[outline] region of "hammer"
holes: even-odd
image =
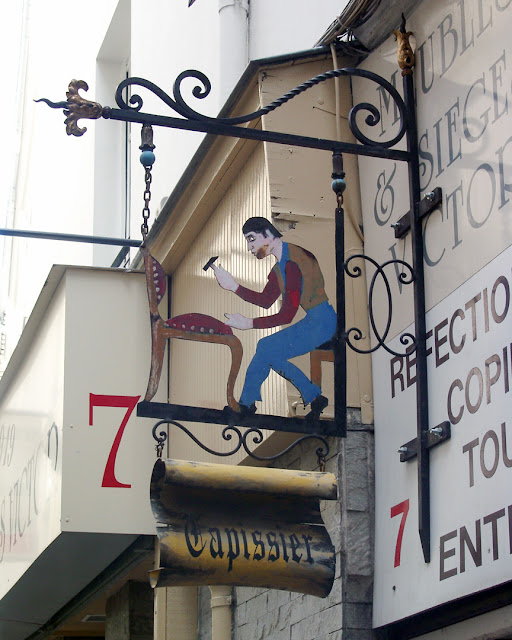
[[[218,256],[214,256],[209,259],[207,263],[203,266],[203,270],[206,271],[209,269],[218,258]]]

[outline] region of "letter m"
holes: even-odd
[[[399,111],[397,105],[390,94],[386,90],[385,88],[379,85],[377,89],[379,96],[380,113],[381,117],[380,120],[381,129],[380,136],[384,135],[386,131],[384,124],[385,115],[386,113],[386,121],[389,121],[391,103],[393,103],[393,116],[392,127],[399,121]],[[395,71],[391,77],[390,82],[396,90],[397,71]]]

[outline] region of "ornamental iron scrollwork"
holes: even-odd
[[[352,336],[355,341],[363,339],[363,333],[358,327],[347,328],[344,335],[347,345],[354,351],[361,354],[371,354],[381,347],[394,356],[403,357],[412,353],[417,349],[417,339],[413,334],[406,332],[400,336],[400,342],[407,350],[403,353],[396,352],[385,343],[388,336],[392,321],[393,308],[391,287],[386,273],[385,268],[391,265],[404,268],[397,276],[400,283],[404,285],[412,284],[415,279],[413,268],[405,261],[398,259],[389,260],[379,265],[376,261],[364,254],[356,254],[349,257],[344,264],[345,273],[352,278],[361,277],[363,273],[362,269],[358,264],[351,265],[352,261],[359,259],[371,263],[375,269],[370,282],[368,294],[368,306],[369,318],[373,333],[377,341],[376,345],[369,349],[360,349],[351,342]],[[374,299],[376,283],[381,280],[385,287],[388,309],[384,331],[380,332],[376,323],[374,309]]]
[[[373,140],[363,133],[358,124],[357,117],[360,112],[368,112],[364,121],[367,126],[374,127],[382,120],[381,111],[374,105],[365,101],[356,105],[349,112],[348,123],[352,134],[362,145],[387,149],[395,146],[405,135],[408,123],[406,107],[400,94],[390,82],[370,71],[356,68],[343,68],[322,73],[301,84],[266,106],[249,114],[230,118],[212,117],[200,113],[187,104],[182,94],[182,83],[192,78],[200,82],[192,88],[192,95],[197,99],[205,99],[211,93],[211,82],[205,74],[196,70],[186,70],[178,75],[173,86],[173,98],[153,82],[139,77],[130,77],[122,81],[116,89],[115,100],[121,111],[129,113],[140,113],[143,106],[143,98],[135,93],[126,101],[122,93],[132,86],[145,88],[156,96],[175,112],[187,120],[204,123],[231,125],[243,124],[257,119],[271,112],[312,87],[328,80],[344,76],[366,78],[376,83],[388,93],[395,104],[400,116],[400,124],[398,132],[391,140]],[[53,108],[64,108],[66,131],[68,135],[81,136],[88,129],[77,126],[77,120],[84,118],[92,119],[107,118],[113,116],[111,107],[103,107],[98,103],[86,100],[79,94],[79,90],[88,91],[88,84],[82,80],[72,80],[69,84],[66,101],[53,102],[45,98],[38,99]]]
[[[154,424],[152,431],[153,437],[157,443],[156,445],[157,453],[160,458],[163,447],[168,437],[167,431],[163,430],[157,433],[159,427],[163,425],[172,425],[177,427],[190,437],[201,449],[212,455],[222,457],[229,457],[237,453],[243,449],[248,456],[256,460],[263,462],[271,462],[283,456],[300,444],[308,440],[314,439],[319,440],[322,444],[315,451],[320,465],[324,464],[330,450],[328,443],[322,436],[311,434],[300,437],[279,453],[271,456],[260,456],[254,453],[249,447],[248,440],[252,438],[250,444],[257,446],[263,442],[264,436],[261,430],[253,427],[247,429],[243,431],[236,426],[228,425],[222,431],[222,438],[227,442],[233,440],[233,436],[239,439],[234,442],[234,447],[228,451],[218,451],[210,448],[199,440],[192,432],[179,422],[172,420],[161,420]]]
[[[231,118],[211,117],[200,113],[187,104],[182,94],[182,82],[193,78],[201,83],[193,86],[192,95],[197,99],[205,99],[211,93],[211,82],[205,74],[196,70],[186,70],[178,75],[173,86],[173,98],[151,81],[137,77],[126,78],[118,86],[115,97],[117,105],[123,110],[138,112],[143,108],[143,98],[137,94],[132,95],[127,103],[122,93],[129,87],[136,86],[142,87],[150,91],[174,111],[185,118],[195,121],[231,125],[243,124],[257,119],[271,112],[312,87],[333,78],[344,76],[365,78],[374,81],[390,94],[400,114],[400,126],[397,135],[389,141],[374,141],[362,133],[356,119],[359,112],[364,111],[369,112],[365,120],[366,125],[374,128],[381,120],[380,111],[375,105],[365,102],[354,105],[349,114],[349,126],[355,138],[364,145],[388,148],[395,146],[405,135],[407,126],[407,116],[404,102],[397,90],[390,82],[370,71],[354,68],[343,68],[322,73],[299,85],[264,107],[251,113]]]

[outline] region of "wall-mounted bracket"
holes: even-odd
[[[156,402],[139,402],[137,406],[137,416],[169,421],[180,420],[188,422],[196,422],[234,426],[238,426],[296,433],[312,434],[326,436],[340,436],[336,423],[333,419],[311,419],[299,417],[284,417],[264,414],[242,415],[227,408],[222,410]]]
[[[318,465],[321,472],[325,471],[325,467],[330,448],[326,439],[322,436],[314,434],[308,434],[300,436],[287,447],[275,454],[267,456],[257,454],[253,449],[264,441],[264,436],[261,429],[253,427],[245,427],[239,428],[233,425],[226,426],[222,429],[221,436],[224,441],[229,444],[228,448],[214,450],[201,441],[184,425],[174,420],[160,420],[154,425],[152,433],[156,443],[155,447],[158,458],[162,457],[163,449],[169,435],[169,426],[177,427],[206,452],[217,457],[229,457],[243,451],[251,458],[260,462],[272,462],[285,455],[299,445],[307,441],[315,440],[321,442],[316,451]],[[166,429],[159,429],[165,425]],[[169,450],[166,456],[169,457]]]
[[[426,215],[430,213],[442,203],[442,189],[437,186],[434,190],[426,194],[423,199],[419,202],[418,211],[418,219],[422,218]],[[391,225],[394,229],[395,238],[400,239],[406,236],[409,231],[411,226],[410,219],[411,211],[409,211],[395,223]]]
[[[430,428],[426,433],[426,439],[425,448],[430,449],[450,439],[451,435],[451,425],[449,421],[445,421],[434,427]],[[400,454],[400,462],[407,462],[417,457],[418,451],[418,439],[414,438],[400,447],[398,451]]]

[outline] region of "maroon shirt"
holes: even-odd
[[[302,286],[302,274],[296,262],[288,261],[285,268],[285,281],[286,283],[281,308],[278,313],[268,316],[260,317],[253,319],[253,327],[257,329],[261,329],[274,327],[290,323],[296,315],[300,301]],[[264,308],[268,308],[277,300],[281,293],[277,277],[273,269],[269,274],[267,284],[262,292],[256,292],[240,285],[235,293],[244,300],[248,302]]]

